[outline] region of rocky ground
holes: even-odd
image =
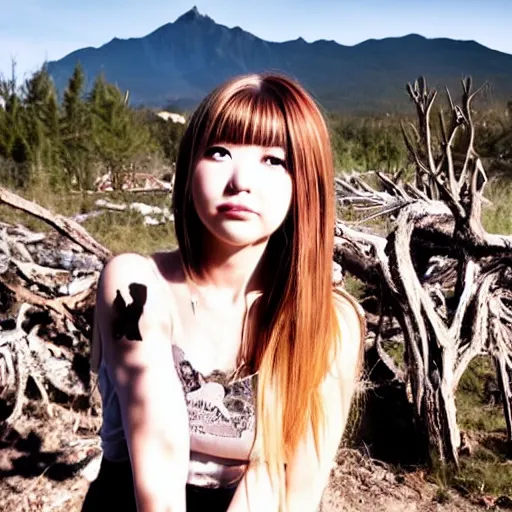
[[[97,432],[100,422],[99,417],[54,405],[51,418],[48,413],[31,402],[25,408],[24,414],[11,431],[4,434],[0,442],[0,511],[17,512],[74,512],[80,510],[83,498],[98,469],[98,464],[101,453]],[[321,508],[321,512],[406,511],[420,512],[443,511],[447,512],[491,509],[498,510],[495,502],[481,498],[474,502],[428,482],[421,471],[403,474],[396,474],[382,464],[371,460],[355,450],[340,449]]]

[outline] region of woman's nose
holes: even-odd
[[[233,162],[233,169],[230,181],[228,185],[231,190],[237,192],[243,192],[241,191],[250,192],[252,189],[255,176],[256,167],[249,162],[245,161],[241,161],[237,162]]]

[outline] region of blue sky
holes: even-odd
[[[165,23],[172,22],[195,4],[201,13],[209,15],[218,23],[231,27],[238,26],[266,40],[283,41],[302,37],[309,42],[320,39],[332,39],[342,44],[353,45],[370,38],[381,38],[416,33],[429,37],[446,37],[465,40],[475,40],[488,47],[512,54],[512,37],[508,35],[512,24],[512,0],[251,0],[2,0],[0,12],[0,73],[10,75],[12,57],[16,60],[18,77],[24,78],[45,60],[56,60],[77,49],[87,46],[100,46],[115,37],[123,38],[144,36]]]

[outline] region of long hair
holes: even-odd
[[[271,236],[263,257],[263,272],[270,277],[260,299],[256,341],[253,348],[253,362],[258,372],[257,409],[257,446],[261,458],[267,465],[273,483],[279,486],[281,507],[284,507],[284,466],[308,429],[312,429],[318,453],[324,419],[320,386],[332,363],[339,330],[332,289],[333,230],[335,213],[334,176],[330,139],[324,118],[314,101],[299,84],[286,77],[274,74],[244,76],[231,80],[208,95],[193,114],[182,140],[177,161],[173,202],[176,232],[187,276],[192,277],[201,273],[202,257],[202,242],[205,230],[194,208],[191,191],[191,177],[196,163],[208,146],[219,143],[283,146],[293,185],[292,200],[289,212],[281,227]]]

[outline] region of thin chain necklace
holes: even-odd
[[[190,292],[190,300],[192,311],[195,317],[198,304],[198,300],[197,296]]]
[[[187,277],[186,280],[187,287],[189,292],[191,308],[194,315],[195,316],[196,316],[199,304],[199,298],[198,287],[192,280]]]
[[[244,341],[244,334],[246,323],[246,318],[244,318],[242,334],[242,352],[237,359],[238,359],[238,364],[230,376],[229,382],[232,382],[237,379],[253,374],[247,362],[245,353],[246,349]],[[198,286],[193,281],[187,277],[186,280],[188,291],[189,291],[191,308],[194,316],[196,317],[199,305],[200,305],[199,296],[200,295]],[[247,310],[245,314],[249,314]]]
[[[190,299],[190,304],[193,313],[195,317],[202,302],[204,305],[204,295],[200,290],[199,287],[192,279],[186,278],[186,281],[189,293]],[[203,300],[200,302],[200,297],[203,297]]]

